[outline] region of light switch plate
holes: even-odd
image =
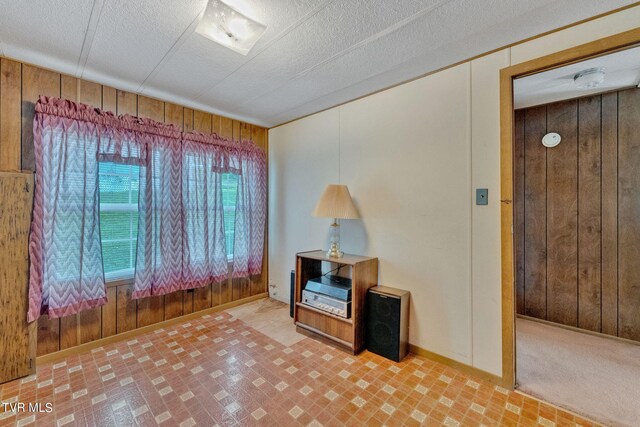
[[[488,189],[484,188],[480,188],[476,189],[476,205],[488,205]]]

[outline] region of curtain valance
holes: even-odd
[[[178,140],[182,139],[182,133],[176,126],[155,121],[151,119],[137,117],[126,114],[118,116],[111,112],[101,110],[99,108],[65,99],[43,96],[41,95],[35,107],[36,113],[42,113],[51,117],[58,117],[87,122],[103,126],[111,132],[124,131],[130,131],[139,132],[145,134],[157,135]]]
[[[194,131],[183,133],[183,141],[190,141],[217,146],[230,152],[245,153],[265,153],[262,149],[250,141],[244,140],[240,142],[219,136],[215,133],[209,134],[205,134]]]
[[[208,285],[226,279],[226,261],[220,174],[231,173],[239,175],[236,207],[234,253],[234,278],[261,272],[266,210],[266,157],[264,151],[249,141],[235,142],[214,134],[208,135],[195,132],[184,133],[174,126],[128,115],[117,116],[94,107],[63,99],[41,96],[35,107],[34,128],[34,150],[36,161],[36,184],[33,219],[29,247],[31,259],[28,320],[33,321],[43,312],[54,318],[73,314],[106,303],[106,294],[100,234],[100,210],[98,173],[99,161],[139,165],[138,229],[133,297],[138,298]]]

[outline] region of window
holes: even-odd
[[[135,270],[138,221],[139,166],[126,165],[109,162],[101,162],[99,166],[100,216],[100,226],[105,277],[107,281],[121,279],[132,278]],[[235,216],[238,182],[238,175],[226,172],[222,177],[222,189],[227,256],[230,261],[233,257]]]
[[[133,277],[135,269],[138,219],[139,170],[139,166],[126,165],[109,162],[100,162],[99,169],[100,215],[100,227],[104,268],[106,281]]]
[[[224,173],[222,176],[222,200],[224,212],[224,225],[227,255],[230,261],[233,257],[234,239],[235,219],[236,205],[237,199],[238,175],[231,173]]]

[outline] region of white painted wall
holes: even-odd
[[[361,220],[345,220],[342,224],[342,246],[348,252],[380,257],[380,284],[411,290],[410,343],[497,375],[501,375],[500,223],[499,200],[499,70],[507,66],[636,27],[640,19],[640,6],[621,12],[506,49],[397,87],[270,130],[269,272],[272,295],[286,302],[289,296],[289,271],[294,268],[295,252],[327,247],[330,220],[312,217],[311,212],[325,185],[338,182],[348,185],[362,216]],[[489,188],[489,206],[478,206],[474,203],[475,188]]]

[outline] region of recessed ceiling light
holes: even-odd
[[[597,67],[584,70],[574,75],[574,82],[577,89],[592,89],[600,86],[604,81],[605,72],[603,67]]]
[[[266,30],[266,25],[260,23],[239,12],[230,6],[218,0],[210,0],[196,30],[200,34],[218,43],[243,55],[247,55],[251,49]]]

